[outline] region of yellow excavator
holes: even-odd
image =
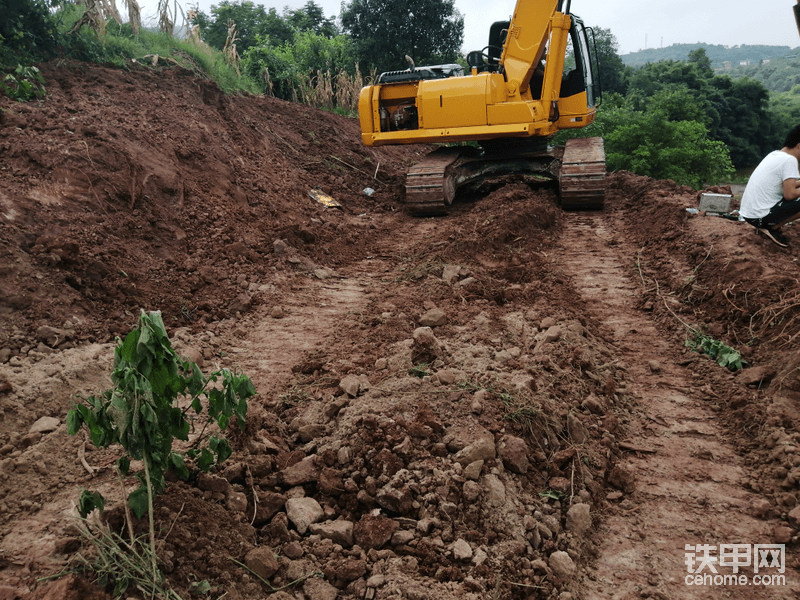
[[[408,56],[410,68],[381,74],[375,85],[364,87],[359,97],[359,116],[363,142],[368,146],[442,143],[476,141],[478,145],[441,146],[412,168],[406,178],[406,204],[411,214],[438,214],[446,212],[460,186],[487,176],[520,172],[558,181],[560,200],[564,208],[603,208],[605,181],[605,156],[602,138],[577,138],[569,140],[563,148],[555,149],[548,146],[549,139],[559,130],[584,127],[593,122],[599,102],[599,91],[591,32],[578,17],[570,13],[570,0],[518,0],[511,20],[496,22],[490,27],[488,46],[467,54],[468,74],[457,64],[416,67]],[[574,60],[564,69],[570,42]]]

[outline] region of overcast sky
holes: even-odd
[[[571,7],[573,13],[581,17],[588,26],[610,29],[619,43],[619,54],[625,54],[647,48],[657,48],[679,43],[704,43],[730,46],[741,45],[781,45],[793,48],[800,46],[800,41],[792,10],[794,0],[573,0]],[[456,7],[465,17],[464,51],[480,49],[487,44],[489,26],[492,22],[509,18],[515,6],[515,0],[455,0]],[[255,4],[262,4],[267,8],[276,7],[280,13],[285,6],[295,9],[303,6],[307,0],[283,0],[276,2],[253,0]],[[341,0],[315,0],[324,10],[326,17],[339,17]],[[143,21],[155,14],[157,0],[141,0]],[[199,0],[200,9],[207,14],[218,1]],[[180,2],[186,7],[189,3]],[[118,5],[123,8],[121,0]]]

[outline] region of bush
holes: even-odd
[[[268,94],[285,100],[296,101],[299,84],[298,74],[294,65],[286,59],[283,53],[269,46],[258,46],[248,49],[245,53],[242,60],[242,67],[243,73],[253,80],[257,81],[262,90]]]
[[[232,451],[225,438],[211,436],[204,447],[206,426],[215,422],[223,432],[233,418],[242,428],[247,408],[247,399],[256,393],[249,378],[224,369],[205,376],[194,363],[180,359],[172,347],[159,312],[141,312],[138,328],[127,335],[124,341],[118,340],[111,379],[115,387],[97,396],[91,396],[68,413],[68,432],[73,436],[85,425],[95,446],[102,447],[118,444],[128,453],[117,462],[122,475],[127,475],[131,459],[141,460],[145,471],[138,475],[142,485],[129,496],[129,504],[139,518],[152,509],[152,496],[164,488],[164,474],[171,470],[185,478],[189,475],[183,454],[173,451],[173,440],[188,440],[192,424],[188,416],[192,410],[201,421],[202,431],[186,455],[196,461],[197,468],[204,471],[228,458]],[[89,512],[93,507],[102,505],[102,499],[95,493],[84,494],[82,512]]]
[[[33,100],[35,98],[41,98],[46,94],[44,85],[45,81],[38,68],[34,66],[24,67],[18,64],[13,73],[7,74],[0,82],[0,92],[8,97],[21,102]]]

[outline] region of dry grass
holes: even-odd
[[[240,67],[241,59],[237,51],[236,42],[241,40],[237,36],[237,30],[234,20],[228,19],[228,29],[226,41],[222,52],[228,65],[232,67],[239,76],[241,75],[241,71]]]
[[[300,102],[319,108],[329,110],[339,109],[349,113],[356,113],[358,108],[358,101],[361,90],[367,84],[369,79],[374,79],[374,72],[366,81],[360,70],[359,66],[356,62],[355,71],[352,75],[341,69],[334,74],[330,68],[324,71],[318,70],[313,74],[298,77],[298,85],[297,96]],[[265,81],[269,90],[270,84],[267,78],[270,74],[266,73]]]
[[[135,593],[139,592],[147,598],[158,598],[166,600],[181,600],[180,596],[169,587],[160,571],[152,567],[156,560],[151,547],[144,538],[134,539],[131,543],[125,540],[101,521],[92,524],[86,519],[79,518],[76,526],[85,544],[85,549],[74,556],[61,575],[73,570],[78,570],[96,579],[99,585],[113,587],[115,597],[127,591]]]
[[[794,293],[783,297],[778,301],[758,310],[750,318],[750,333],[753,338],[766,338],[773,343],[777,343],[777,348],[782,349],[794,348],[795,343],[800,334],[800,293]]]

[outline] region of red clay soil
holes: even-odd
[[[792,248],[781,250],[738,221],[687,213],[699,200],[694,190],[625,173],[609,174],[607,208],[599,213],[565,214],[553,191],[514,177],[495,180],[463,196],[447,218],[415,219],[402,211],[404,173],[429,147],[364,148],[356,120],[269,98],[226,95],[191,71],[133,66],[126,70],[63,61],[41,65],[49,95],[37,104],[0,103],[0,599],[103,598],[114,588],[78,565],[95,554],[78,532],[75,507],[81,488],[100,490],[112,500],[105,521],[122,531],[121,492],[112,468],[120,449],[96,449],[83,434],[67,436],[64,417],[77,398],[107,389],[115,337],[130,332],[141,309],[160,310],[177,348],[204,367],[240,367],[258,388],[245,428],[228,431],[235,453],[216,473],[172,481],[155,506],[160,568],[179,597],[304,599],[595,598],[791,598],[800,590],[797,549],[800,466],[797,258],[800,236],[787,227]],[[785,543],[785,583],[767,588],[687,587],[684,544]],[[684,346],[698,332],[738,349],[751,366],[735,374]],[[310,197],[315,188],[331,195],[341,207],[328,208]],[[131,585],[125,597],[143,597]]]

